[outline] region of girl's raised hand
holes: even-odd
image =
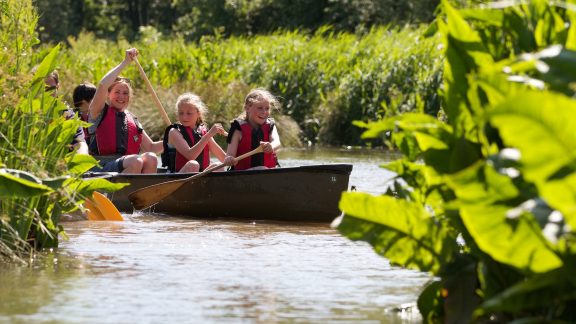
[[[135,48],[129,48],[131,49],[127,49],[125,53],[125,59],[131,62],[138,56],[138,50]]]

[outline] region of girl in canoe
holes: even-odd
[[[223,135],[227,134],[221,124],[215,124],[207,131],[207,126],[204,122],[204,116],[207,112],[207,108],[198,95],[190,93],[186,93],[177,98],[176,107],[179,123],[169,126],[166,130],[164,136],[164,152],[162,156],[163,165],[168,167],[171,172],[197,172],[206,169],[210,164],[210,153],[215,156],[222,162],[226,156],[224,151],[213,138],[217,134]]]
[[[244,113],[237,119],[233,121],[229,133],[227,140],[228,144],[224,163],[231,166],[233,170],[243,170],[257,168],[274,168],[278,166],[276,152],[281,146],[280,139],[274,121],[270,116],[270,108],[279,108],[279,103],[275,96],[265,89],[258,88],[253,90],[246,96],[244,106]],[[235,158],[256,148],[261,145],[264,151],[239,161]]]
[[[154,142],[143,129],[137,118],[127,110],[132,94],[132,90],[129,80],[119,77],[120,72],[136,58],[138,54],[137,48],[126,49],[124,61],[112,69],[101,79],[94,96],[89,106],[89,121],[94,124],[90,127],[90,133],[93,134],[90,145],[91,153],[98,156],[102,167],[92,171],[132,173],[155,173],[157,169],[157,158],[155,153],[161,153],[163,149],[162,141]]]

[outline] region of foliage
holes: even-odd
[[[177,34],[191,41],[197,41],[204,36],[227,35],[244,35],[265,34],[282,30],[307,30],[313,32],[325,25],[332,25],[338,32],[359,32],[367,30],[374,26],[396,23],[403,24],[416,24],[430,21],[439,0],[408,0],[399,2],[394,0],[364,0],[360,1],[338,0],[269,0],[247,1],[225,0],[177,0],[171,1],[149,0],[35,0],[40,13],[41,39],[45,41],[59,42],[67,40],[68,36],[78,36],[83,30],[93,33],[100,38],[137,40],[140,27],[151,26],[165,35]]]
[[[1,22],[1,39],[3,51],[0,55],[0,81],[2,92],[0,99],[0,202],[0,258],[18,260],[34,248],[38,249],[58,246],[58,235],[64,234],[59,222],[61,214],[78,208],[84,197],[96,190],[114,190],[119,187],[106,181],[82,180],[80,175],[96,164],[96,160],[89,156],[75,154],[70,148],[75,133],[83,123],[77,119],[66,119],[61,112],[67,108],[63,102],[44,91],[44,78],[54,69],[59,51],[58,45],[45,54],[40,64],[36,66],[34,74],[29,73],[37,56],[32,55],[32,45],[38,43],[33,33],[37,17],[30,1],[2,1]]]
[[[243,98],[251,87],[265,87],[281,98],[283,109],[276,117],[288,116],[301,127],[303,142],[337,145],[363,145],[359,129],[350,123],[356,119],[368,120],[382,116],[399,114],[407,111],[422,110],[423,103],[429,103],[427,112],[435,115],[440,108],[437,92],[440,82],[441,61],[436,39],[421,38],[422,28],[375,28],[363,35],[336,33],[328,26],[311,35],[303,32],[280,32],[265,36],[218,38],[204,38],[197,44],[186,43],[183,39],[155,40],[153,31],[147,30],[141,40],[130,45],[122,41],[116,43],[95,38],[92,34],[82,34],[77,38],[70,38],[70,48],[64,51],[59,68],[64,89],[73,89],[74,83],[85,79],[96,83],[109,69],[122,59],[123,50],[133,44],[141,53],[140,62],[173,119],[172,108],[176,97],[183,91],[197,91],[206,102],[212,114],[207,121],[227,123],[242,111]],[[157,139],[164,131],[154,109],[136,68],[128,68],[122,73],[133,80],[138,89],[131,107],[140,118],[148,132]],[[280,136],[287,139],[285,125],[279,125]]]
[[[514,321],[522,322],[575,321],[574,274],[576,210],[576,136],[574,132],[576,113],[573,84],[576,55],[576,13],[571,3],[539,1],[501,2],[457,10],[447,1],[441,3],[441,13],[431,27],[442,35],[445,55],[442,96],[444,116],[442,120],[420,113],[409,113],[372,122],[357,124],[366,128],[363,137],[387,139],[403,153],[404,158],[384,166],[398,175],[385,196],[373,196],[362,193],[344,193],[340,205],[345,214],[337,228],[347,237],[371,242],[376,251],[398,265],[428,271],[439,278],[423,291],[418,302],[419,308],[427,322]]]

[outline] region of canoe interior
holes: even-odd
[[[151,211],[170,214],[203,218],[231,218],[313,222],[330,222],[340,214],[338,205],[341,194],[348,189],[352,164],[328,164],[260,170],[213,172],[185,184],[171,195],[151,208]],[[134,211],[127,196],[134,190],[154,184],[187,177],[194,174],[117,174],[109,176],[108,180],[119,183],[130,183],[130,185],[114,193],[110,197],[119,210],[125,212]],[[88,176],[103,176],[103,174],[92,173]]]

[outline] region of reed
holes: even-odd
[[[0,176],[0,260],[26,262],[28,257],[36,250],[57,247],[59,236],[66,236],[58,222],[62,213],[77,209],[85,196],[98,189],[113,190],[118,187],[104,181],[82,180],[80,175],[97,163],[92,157],[76,154],[70,147],[76,131],[83,123],[77,119],[66,119],[61,112],[68,108],[61,99],[52,97],[44,88],[44,79],[56,66],[60,45],[47,49],[38,54],[33,54],[32,47],[37,44],[34,30],[38,17],[30,0],[7,0],[1,2],[0,47],[4,49],[0,54]]]

